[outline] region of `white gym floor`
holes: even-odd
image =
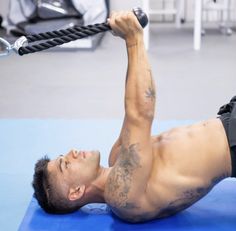
[[[119,119],[123,117],[123,106],[124,86],[127,63],[127,58],[124,43],[121,39],[115,38],[107,32],[100,46],[94,51],[56,52],[46,52],[20,57],[13,55],[7,58],[0,59],[0,118],[57,118],[72,119],[95,118],[112,118]],[[202,49],[197,52],[192,49],[192,28],[185,26],[179,30],[175,29],[173,25],[167,25],[151,24],[150,48],[148,53],[157,87],[157,118],[161,120],[170,120],[174,119],[181,120],[191,119],[196,120],[204,119],[215,116],[218,108],[236,94],[236,32],[231,36],[225,36],[220,33],[216,25],[206,30],[207,34],[202,40]]]

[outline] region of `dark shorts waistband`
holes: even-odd
[[[236,96],[234,96],[230,101],[228,104],[223,105],[220,109],[218,113],[220,120],[221,120],[225,130],[227,137],[230,149],[231,156],[232,170],[232,177],[236,177]]]

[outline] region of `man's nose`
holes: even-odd
[[[71,157],[76,159],[78,156],[78,151],[73,149],[74,150],[71,150],[69,154],[70,154]]]

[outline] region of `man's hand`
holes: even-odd
[[[138,20],[133,12],[129,11],[123,12],[124,11],[120,12],[113,12],[108,20],[108,22],[112,29],[114,35],[123,38],[127,43],[131,43],[137,39],[138,37],[142,37],[143,35],[143,29],[140,24]]]

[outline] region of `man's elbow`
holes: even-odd
[[[141,113],[141,117],[148,121],[148,122],[152,122],[154,118],[154,111],[151,109],[147,109]]]
[[[152,122],[154,118],[154,110],[149,108],[142,107],[142,109],[136,110],[130,110],[126,113],[127,117],[127,119],[128,119],[134,123],[138,125],[142,124],[144,122],[152,123]]]

